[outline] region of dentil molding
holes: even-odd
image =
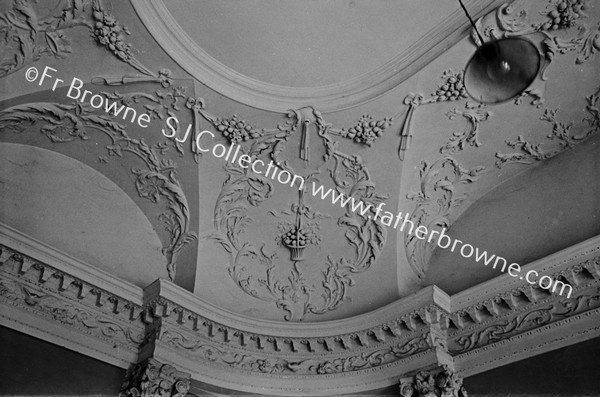
[[[313,323],[294,323],[256,320],[220,309],[166,280],[158,280],[143,289],[117,279],[6,226],[0,226],[0,324],[123,368],[130,368],[123,393],[143,395],[152,390],[171,394],[184,393],[196,382],[244,392],[284,395],[320,395],[362,392],[397,384],[422,394],[425,383],[441,379],[433,392],[442,392],[440,384],[458,396],[462,393],[459,379],[536,354],[600,336],[600,237],[596,237],[526,266],[572,284],[574,294],[569,298],[554,295],[525,284],[520,280],[504,275],[452,296],[432,286],[369,313],[346,319]],[[422,373],[444,365],[443,375]]]

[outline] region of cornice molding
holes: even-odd
[[[600,335],[600,325],[597,325],[600,314],[600,308],[595,309],[552,323],[516,335],[454,357],[456,370],[464,377],[477,374],[537,355],[585,341]],[[542,340],[532,344],[531,340],[536,340],[542,336]]]
[[[523,274],[533,269],[541,275],[549,275],[555,279],[560,276],[566,277],[570,281],[575,281],[578,285],[585,284],[577,275],[582,270],[573,263],[586,263],[585,268],[593,275],[600,276],[600,267],[594,261],[600,254],[600,236],[596,236],[582,242],[530,263],[521,267]],[[451,312],[458,312],[490,300],[501,297],[507,294],[522,293],[528,296],[544,293],[539,288],[530,285],[518,278],[505,274],[501,275],[460,292],[451,297]]]
[[[562,275],[573,285],[573,296],[568,299],[554,295],[532,293],[528,285],[518,286],[500,276],[470,291],[476,299],[466,299],[466,292],[449,297],[434,285],[372,312],[347,319],[314,323],[281,323],[257,320],[221,310],[166,280],[158,280],[143,290],[112,277],[8,227],[0,225],[0,305],[4,306],[0,322],[4,325],[121,367],[151,358],[191,374],[191,380],[239,391],[285,395],[304,395],[356,393],[397,384],[401,376],[410,377],[421,371],[444,365],[461,376],[468,376],[530,356],[599,336],[600,300],[600,235],[528,266],[532,269],[544,269]],[[270,389],[264,388],[266,378]]]
[[[225,310],[203,300],[197,296],[166,280],[158,279],[144,290],[145,302],[155,306],[162,313],[170,313],[174,307],[179,307],[204,319],[218,320],[218,327],[228,327],[235,331],[244,330],[254,335],[265,335],[271,337],[298,338],[314,338],[341,337],[340,330],[344,330],[345,334],[351,335],[359,332],[371,331],[375,329],[365,328],[365,324],[382,327],[386,325],[394,330],[394,321],[397,328],[414,329],[418,324],[431,323],[438,323],[443,313],[449,312],[450,304],[449,296],[435,286],[426,287],[404,299],[389,304],[373,311],[354,317],[337,320],[311,323],[307,322],[292,323],[255,319]]]
[[[93,288],[102,289],[113,295],[138,305],[142,305],[142,288],[123,280],[118,279],[113,275],[88,263],[75,258],[44,243],[26,234],[0,222],[0,244],[9,247],[22,254],[35,259],[32,263],[27,262],[29,267],[37,262],[45,264],[52,268],[59,274],[67,275],[81,283],[85,280],[89,280],[93,282]],[[30,267],[22,269],[25,273]]]
[[[445,21],[434,28],[402,52],[380,67],[357,77],[336,84],[314,87],[294,87],[271,84],[246,76],[226,66],[211,56],[189,37],[170,13],[162,0],[131,0],[135,10],[150,33],[167,54],[196,79],[221,94],[241,103],[264,110],[285,113],[290,109],[297,109],[310,105],[324,112],[331,112],[354,107],[382,95],[406,80],[463,38],[469,33],[470,24],[460,8],[447,17]],[[503,0],[466,0],[465,5],[474,18],[479,18],[507,1]]]

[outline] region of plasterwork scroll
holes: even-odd
[[[585,115],[579,120],[561,120],[559,108],[545,108],[538,119],[549,124],[547,138],[552,144],[534,142],[522,135],[506,140],[506,145],[514,150],[508,153],[496,152],[494,164],[485,164],[468,169],[461,166],[457,156],[465,150],[476,150],[485,144],[481,131],[483,124],[493,116],[491,107],[465,100],[468,96],[463,83],[463,71],[447,70],[441,77],[442,82],[429,96],[411,93],[404,100],[407,110],[400,132],[398,151],[399,158],[403,161],[412,140],[414,115],[417,108],[424,105],[432,106],[444,102],[464,102],[463,108],[457,107],[446,113],[448,120],[461,117],[466,121],[464,129],[452,132],[450,138],[439,150],[443,157],[423,160],[419,169],[420,186],[417,190],[406,195],[408,199],[416,202],[412,219],[430,229],[450,228],[456,209],[470,197],[468,193],[458,194],[459,185],[471,185],[485,175],[512,163],[531,164],[551,158],[595,135],[600,130],[598,103],[600,86],[586,97]],[[513,102],[519,106],[527,96],[533,97],[532,104],[539,108],[544,106],[543,92],[549,78],[550,67],[556,55],[575,53],[573,64],[582,64],[592,60],[600,42],[600,25],[596,28],[591,28],[586,24],[588,1],[584,0],[548,1],[537,19],[525,8],[510,4],[502,5],[493,13],[478,20],[476,26],[485,39],[491,40],[516,36],[524,36],[535,42],[543,56],[542,69],[532,86]],[[404,241],[409,265],[418,277],[424,278],[434,246],[405,233]],[[473,31],[470,37],[476,44],[480,44],[478,35]],[[455,175],[451,174],[450,169],[456,170]]]
[[[128,370],[126,379],[121,388],[120,397],[151,397],[156,396],[179,397],[185,397],[189,391],[191,383],[190,378],[190,374],[179,371],[169,364],[164,364],[152,358],[150,358],[141,363],[137,364]]]
[[[347,297],[347,291],[355,282],[352,275],[367,271],[377,259],[386,241],[386,230],[380,221],[371,221],[370,216],[352,211],[349,204],[344,207],[344,213],[337,217],[337,224],[344,228],[348,246],[352,249],[353,256],[336,259],[330,254],[319,260],[322,264],[307,263],[303,255],[311,246],[324,247],[319,232],[322,222],[335,216],[312,210],[309,193],[313,184],[327,186],[332,183],[338,193],[374,207],[387,197],[375,191],[375,183],[360,156],[342,153],[333,137],[338,136],[352,140],[358,144],[370,146],[392,122],[388,119],[378,121],[367,115],[362,117],[356,126],[345,129],[336,129],[326,123],[318,110],[309,107],[289,112],[287,122],[274,129],[258,129],[235,117],[228,119],[217,118],[200,109],[200,114],[209,121],[233,144],[241,145],[243,153],[254,159],[261,157],[271,160],[282,170],[303,177],[304,185],[297,193],[297,198],[284,209],[273,209],[269,213],[280,220],[276,234],[272,236],[279,246],[289,249],[292,266],[288,277],[284,279],[275,277],[274,268],[288,261],[278,256],[264,242],[259,247],[243,238],[250,219],[247,214],[248,206],[261,207],[278,187],[266,177],[229,164],[225,167],[227,177],[215,204],[214,223],[215,231],[205,236],[218,243],[230,256],[228,272],[239,288],[252,297],[275,304],[284,314],[284,320],[303,320],[307,314],[323,314],[339,307]],[[294,134],[301,134],[298,158],[309,168],[305,172],[293,164],[293,159],[286,158],[288,142]],[[321,267],[321,280],[317,284],[306,278],[302,267]],[[319,151],[313,146],[321,146],[324,156],[310,155],[311,151]]]
[[[402,379],[399,388],[400,391],[399,396],[405,397],[467,397],[467,392],[463,384],[463,379],[445,365],[434,370],[424,371],[420,371],[412,377],[407,379]]]
[[[3,60],[0,64],[0,78],[16,72],[45,56],[67,58],[72,51],[68,34],[73,28],[83,27],[88,29],[93,40],[117,58],[143,74],[107,77],[97,77],[96,83],[114,85],[147,82],[160,84],[164,90],[158,90],[154,93],[133,93],[121,95],[117,92],[103,93],[107,98],[119,101],[127,106],[139,102],[142,97],[147,103],[145,109],[152,119],[163,118],[178,110],[181,98],[190,100],[183,87],[173,87],[169,70],[162,69],[154,74],[133,55],[137,51],[125,38],[131,33],[105,8],[100,0],[62,1],[52,12],[46,13],[30,1],[14,1],[11,9],[0,16],[0,32],[3,36],[2,45]],[[105,115],[98,115],[90,106],[79,103],[68,104],[52,102],[39,102],[16,105],[0,111],[0,128],[5,132],[20,133],[34,124],[39,125],[40,131],[53,143],[64,143],[76,140],[88,141],[92,133],[99,132],[109,137],[112,143],[106,146],[107,156],[99,156],[99,163],[108,163],[110,156],[119,157],[128,154],[141,159],[146,167],[130,169],[135,176],[135,187],[140,198],[156,203],[166,200],[168,209],[159,216],[169,236],[162,247],[170,280],[175,280],[177,258],[182,249],[196,238],[196,233],[190,231],[190,207],[185,194],[176,174],[177,164],[163,157],[172,145],[179,153],[184,153],[180,143],[173,140],[148,145],[143,139],[130,138],[124,125]]]

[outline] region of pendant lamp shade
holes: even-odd
[[[465,72],[464,81],[467,92],[473,99],[483,103],[497,103],[509,100],[519,95],[533,82],[539,71],[541,64],[541,59],[539,51],[530,41],[523,38],[506,38],[485,43],[479,47],[468,63]]]

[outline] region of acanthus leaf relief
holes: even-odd
[[[453,157],[445,156],[432,163],[422,160],[420,171],[420,190],[405,195],[408,199],[417,203],[410,219],[417,225],[423,225],[431,230],[437,228],[449,228],[452,222],[450,215],[453,210],[462,203],[466,196],[459,196],[456,191],[459,185],[474,183],[486,173],[485,167],[479,166],[468,169],[464,168]],[[405,245],[410,266],[419,278],[425,277],[427,266],[435,245],[418,238],[407,230],[404,237]]]
[[[71,40],[67,34],[79,27],[87,28],[91,36],[99,46],[103,46],[116,57],[145,75],[157,78],[164,79],[164,73],[154,73],[142,64],[134,55],[135,50],[131,44],[125,42],[125,35],[131,34],[127,28],[121,25],[113,15],[105,9],[101,0],[85,0],[69,1],[61,0],[54,10],[46,15],[40,15],[39,7],[34,6],[35,2],[14,0],[12,8],[0,16],[0,48],[2,55],[0,59],[0,78],[16,72],[25,66],[39,60],[45,55],[60,59],[67,58],[72,51]]]
[[[227,177],[215,204],[214,217],[215,231],[204,236],[219,244],[230,256],[228,271],[230,276],[245,293],[262,301],[274,303],[284,314],[286,321],[301,321],[309,314],[323,314],[336,309],[347,299],[349,289],[356,281],[352,275],[366,271],[375,263],[385,244],[387,232],[380,222],[371,220],[369,215],[355,213],[346,205],[342,214],[337,216],[318,212],[311,208],[309,189],[311,184],[333,184],[336,194],[362,201],[372,207],[386,198],[375,191],[375,185],[361,158],[341,152],[332,136],[347,136],[349,130],[334,130],[330,124],[326,124],[318,111],[311,107],[288,112],[289,121],[271,130],[258,130],[236,119],[235,128],[248,132],[246,140],[252,144],[243,146],[243,153],[253,158],[266,157],[278,164],[278,170],[302,176],[302,185],[294,185],[290,192],[297,200],[288,204],[289,209],[273,209],[269,213],[280,220],[278,229],[269,241],[248,241],[247,228],[252,221],[248,214],[250,207],[258,209],[266,204],[276,189],[282,189],[266,175],[259,175],[231,164],[224,166]],[[352,249],[353,255],[336,259],[331,253],[318,253],[325,250],[319,231],[326,219],[337,219],[337,224],[344,232],[346,244]],[[370,139],[363,135],[355,142],[367,144],[391,122],[387,119],[381,122],[369,121],[367,125],[374,131],[362,129],[364,133],[375,133]],[[228,139],[235,130],[230,123],[202,112]],[[288,157],[293,151],[288,145],[299,132],[297,159]],[[311,156],[312,151],[322,153],[322,159]],[[281,255],[281,248],[288,249],[288,255]],[[287,277],[281,268],[287,263]],[[372,119],[363,115],[361,123]],[[320,280],[315,280],[314,274],[320,274]],[[305,172],[294,171],[303,168]]]
[[[187,350],[194,357],[201,357],[205,360],[219,366],[268,374],[307,375],[317,375],[336,374],[362,370],[382,366],[422,352],[432,349],[432,337],[430,333],[425,333],[377,350],[356,354],[351,354],[336,358],[327,359],[309,358],[283,358],[245,351],[234,351],[216,346],[212,343],[195,338],[186,336],[176,330],[167,330],[162,333],[161,340],[177,349]]]
[[[531,104],[541,108],[545,101],[544,96],[545,84],[549,77],[549,69],[556,54],[566,54],[570,52],[579,53],[573,64],[581,64],[589,61],[600,48],[600,26],[592,29],[585,23],[587,16],[586,10],[590,7],[589,0],[564,0],[558,1],[550,0],[544,8],[536,14],[514,4],[506,4],[499,7],[496,12],[478,20],[476,24],[478,31],[491,40],[510,37],[522,36],[532,41],[543,55],[541,69],[536,80],[523,94],[514,100],[515,104],[521,104],[525,96],[530,95],[533,99]],[[480,41],[474,30],[471,35],[473,42],[479,45]]]
[[[599,49],[598,28],[591,29],[585,24],[586,10],[589,6],[587,0],[567,0],[563,1],[550,1],[538,15],[512,4],[502,5],[494,12],[478,20],[476,26],[486,39],[492,40],[523,35],[534,42],[544,57],[538,78],[523,94],[514,100],[515,105],[521,104],[528,95],[532,98],[532,104],[539,108],[543,107],[545,86],[550,76],[549,69],[556,54],[576,53],[572,64],[581,64],[591,59],[594,53]],[[424,177],[423,170],[429,168],[429,164],[443,164],[449,155],[456,156],[469,147],[478,148],[484,145],[480,133],[482,123],[493,116],[485,105],[475,105],[466,100],[465,110],[453,109],[445,115],[451,120],[459,115],[468,121],[464,130],[455,131],[439,151],[445,157],[422,160],[420,172],[421,193],[429,183],[434,191],[444,192],[441,199],[435,200],[425,194],[408,194],[407,199],[420,201],[412,212],[415,224],[423,224],[430,228],[450,228],[453,221],[453,211],[464,201],[468,201],[468,193],[453,199],[454,188],[447,191],[431,182],[429,177]],[[528,164],[548,159],[584,141],[598,131],[598,89],[594,94],[587,96],[585,109],[588,114],[580,123],[558,121],[556,115],[558,109],[546,108],[540,120],[550,123],[553,128],[546,138],[557,143],[546,149],[546,143],[534,142],[522,135],[506,140],[507,146],[517,150],[511,153],[495,152],[495,166],[500,169],[506,164],[515,163]],[[399,157],[403,161],[413,139],[413,121],[417,107],[468,98],[462,84],[462,72],[447,70],[442,74],[443,84],[428,97],[420,93],[412,93],[405,97],[404,104],[407,108],[400,134]],[[424,277],[428,261],[435,247],[405,233],[405,245],[409,264],[419,277]],[[491,173],[492,164],[474,167],[479,176],[465,182],[472,183],[485,173]],[[471,39],[476,45],[481,45],[478,34],[472,29]],[[450,181],[447,177],[448,186],[455,186]],[[585,123],[592,127],[585,129]],[[431,174],[437,175],[438,171]]]
[[[600,95],[600,86],[595,92],[585,98],[587,104],[585,108],[587,115],[577,124],[573,121],[565,122],[557,120],[557,115],[560,109],[550,109],[546,108],[539,119],[552,125],[552,130],[545,136],[549,142],[534,143],[520,135],[515,139],[506,140],[506,145],[513,149],[518,151],[507,153],[496,152],[495,156],[497,159],[495,164],[498,169],[508,164],[514,163],[531,164],[537,161],[542,161],[553,157],[561,153],[566,150],[571,149],[580,143],[586,140],[600,131],[600,114],[598,106]],[[553,142],[559,142],[552,147],[547,150],[545,145]]]
[[[146,168],[132,168],[131,172],[136,176],[135,187],[140,197],[158,203],[162,198],[166,198],[168,211],[160,216],[170,237],[169,241],[164,243],[163,251],[169,276],[173,281],[176,271],[176,261],[180,251],[188,244],[196,238],[196,234],[189,231],[190,219],[189,206],[184,192],[176,176],[177,165],[171,161],[162,157],[169,146],[167,142],[149,145],[142,139],[131,138],[126,132],[124,126],[115,122],[108,116],[94,114],[92,108],[78,103],[68,104],[40,102],[20,104],[0,111],[0,127],[5,131],[19,133],[36,124],[41,123],[40,130],[52,143],[67,143],[76,139],[88,140],[90,131],[100,132],[109,137],[111,143],[105,147],[109,156],[122,157],[125,152],[131,154],[142,160]],[[107,163],[108,159],[100,162]]]

